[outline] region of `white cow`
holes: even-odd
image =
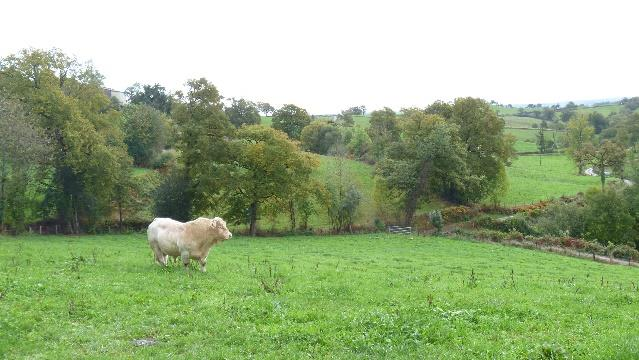
[[[231,238],[232,234],[228,229],[224,220],[218,217],[211,219],[201,217],[195,220],[184,223],[168,218],[156,218],[149,226],[147,232],[149,244],[155,255],[156,260],[163,266],[167,265],[168,256],[177,257],[179,256],[187,269],[190,259],[198,260],[200,264],[200,270],[205,273],[207,259],[210,248],[217,243]]]

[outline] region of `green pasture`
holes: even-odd
[[[144,235],[32,237],[0,237],[0,357],[11,359],[155,359],[178,358],[220,359],[310,359],[325,358],[352,359],[636,359],[639,355],[639,293],[637,289],[638,268],[604,264],[531,250],[440,238],[378,234],[350,236],[264,238],[235,237],[212,249],[206,273],[199,273],[194,266],[188,273],[177,264],[164,269],[155,264]],[[135,340],[147,340],[151,345],[137,346]]]
[[[534,118],[529,117],[509,116],[504,116],[505,126],[513,128],[532,128],[533,123],[540,126],[541,120]]]
[[[597,177],[577,175],[577,168],[568,156],[562,154],[544,155],[545,156],[532,155],[520,156],[514,160],[511,166],[506,168],[509,182],[509,189],[503,202],[507,205],[515,205],[531,203],[542,200],[559,197],[563,195],[573,195],[579,192],[583,192],[592,187],[600,186],[600,179]]]

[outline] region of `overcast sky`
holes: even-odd
[[[474,96],[506,103],[538,103],[609,98],[639,95],[639,1],[437,1],[275,1],[86,1],[21,1],[3,1],[0,25],[0,57],[28,47],[45,48],[57,47],[81,60],[92,60],[98,70],[106,76],[105,86],[122,90],[134,83],[159,83],[171,90],[181,89],[188,78],[205,77],[217,86],[223,96],[270,102],[275,105],[294,103],[314,113],[333,113],[350,106],[364,104],[370,110],[384,107],[424,106],[438,99],[447,101],[462,96]]]

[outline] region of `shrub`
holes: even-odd
[[[443,218],[440,210],[434,210],[430,212],[429,213],[429,219],[432,225],[435,227],[438,234],[440,233],[443,227]]]
[[[441,214],[443,219],[446,223],[453,223],[463,221],[467,221],[478,214],[478,210],[477,209],[465,206],[455,206],[453,207],[448,207],[441,210]]]
[[[627,245],[618,245],[609,247],[608,252],[612,257],[622,259],[630,260],[635,261],[639,260],[639,251],[632,247]]]
[[[582,237],[585,229],[584,207],[576,203],[556,203],[546,208],[536,220],[535,227],[538,233],[547,235],[560,236],[568,235],[574,237]]]
[[[153,158],[151,162],[151,167],[154,169],[166,169],[174,166],[176,161],[176,154],[175,150],[164,150]]]
[[[586,209],[584,214],[585,230],[584,234],[587,239],[596,240],[603,244],[610,242],[616,244],[625,244],[632,241],[634,232],[633,226],[635,222],[624,198],[615,188],[610,188],[605,191],[591,191],[586,194]]]

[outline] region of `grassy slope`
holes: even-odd
[[[599,185],[599,177],[578,176],[576,167],[568,156],[556,154],[541,157],[541,167],[539,163],[539,156],[519,156],[507,170],[510,187],[504,203],[508,205],[526,204],[563,195],[572,195]]]
[[[639,357],[639,293],[634,286],[639,269],[609,265],[530,250],[436,238],[379,235],[333,237],[235,238],[212,250],[207,273],[186,274],[177,266],[164,270],[155,265],[143,235],[111,236],[0,238],[0,353],[9,358],[377,358],[485,359],[490,358],[541,358],[554,349],[572,358],[610,359]],[[157,345],[137,348],[132,339],[156,338]],[[266,292],[262,283],[276,292]]]

